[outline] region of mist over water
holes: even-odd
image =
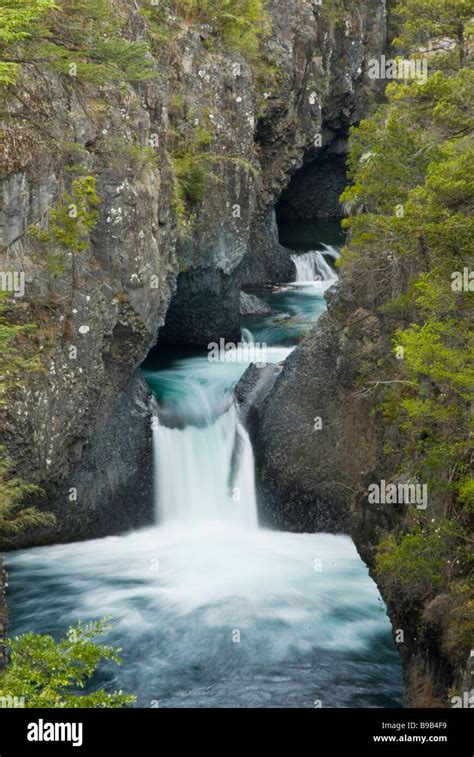
[[[59,634],[80,617],[85,621],[108,615],[115,616],[109,643],[122,647],[123,666],[106,665],[92,684],[113,686],[138,695],[138,706],[191,707],[315,707],[377,707],[400,706],[402,694],[401,666],[384,607],[376,588],[349,537],[342,535],[282,533],[258,528],[253,452],[233,399],[233,389],[247,366],[241,363],[211,363],[204,352],[161,352],[147,361],[143,370],[155,396],[153,429],[156,505],[156,526],[123,536],[27,550],[9,556],[11,628],[14,634],[29,630]],[[280,362],[290,353],[296,337],[309,319],[313,322],[324,309],[323,286],[314,281],[303,287],[293,283],[279,291],[262,294],[276,313],[254,323],[243,338],[266,341],[268,361]],[[332,268],[328,275],[334,284],[335,274]]]
[[[302,535],[241,528],[219,522],[186,527],[179,525],[153,528],[126,536],[30,550],[14,556],[9,565],[13,589],[17,596],[12,621],[15,633],[33,627],[38,631],[58,634],[79,617],[87,620],[113,613],[116,622],[109,642],[122,647],[123,666],[108,666],[97,682],[138,694],[138,705],[148,707],[157,699],[162,707],[227,707],[242,706],[313,707],[316,699],[326,707],[400,706],[401,678],[397,653],[392,644],[388,622],[376,588],[348,537],[322,534]]]

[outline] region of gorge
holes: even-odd
[[[407,511],[385,503],[368,507],[366,489],[399,468],[397,431],[382,424],[375,398],[361,378],[390,355],[394,318],[378,310],[387,295],[360,264],[344,269],[338,281],[336,264],[344,241],[340,196],[347,184],[348,134],[383,98],[383,84],[369,75],[369,63],[387,52],[386,0],[269,1],[267,29],[259,41],[258,58],[213,31],[213,22],[168,8],[165,19],[144,3],[114,2],[123,37],[149,47],[130,81],[74,80],[60,71],[29,65],[22,98],[6,100],[0,224],[3,238],[2,270],[24,272],[25,296],[8,300],[6,315],[16,324],[35,324],[28,341],[40,358],[40,370],[26,370],[12,400],[2,406],[2,444],[12,463],[12,475],[40,488],[25,499],[48,517],[15,533],[0,533],[7,571],[10,632],[64,633],[73,622],[113,614],[112,643],[123,648],[122,668],[101,667],[96,682],[136,694],[138,707],[203,707],[446,707],[451,689],[466,686],[470,673],[465,657],[450,656],[442,645],[444,592],[425,604],[411,585],[395,586],[376,571],[375,547],[385,533],[403,529]],[[209,344],[263,344],[261,364],[208,359]],[[402,296],[408,275],[402,265],[390,285],[390,294]],[[7,618],[0,590],[0,643]],[[72,207],[80,221],[80,231],[66,219]]]
[[[32,626],[61,636],[77,616],[85,619],[106,614],[114,617],[113,643],[123,649],[123,666],[112,678],[104,672],[106,684],[137,694],[139,707],[328,707],[400,706],[401,700],[401,671],[380,597],[347,536],[325,534],[294,534],[259,528],[252,447],[233,400],[234,385],[247,366],[228,352],[221,354],[222,363],[210,362],[205,351],[167,353],[158,347],[156,356],[149,356],[143,371],[156,399],[153,427],[155,470],[156,526],[120,537],[21,551],[7,559],[11,595],[16,597],[11,616],[12,631],[19,634]],[[275,315],[252,321],[265,337],[267,368],[284,360],[291,350],[293,335],[324,309],[323,291],[336,277],[316,282],[313,277],[266,297]],[[293,313],[292,326],[287,329],[288,309]],[[45,604],[44,597],[54,595],[56,599]]]

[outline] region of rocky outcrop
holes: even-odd
[[[264,302],[256,296],[242,291],[240,294],[240,315],[244,316],[248,315],[259,316],[271,315],[274,311]]]
[[[179,276],[177,293],[160,336],[164,339],[205,345],[220,338],[235,339],[238,328],[238,313],[234,287],[239,279],[247,286],[292,280],[294,271],[288,250],[279,244],[274,208],[290,177],[308,164],[319,188],[312,193],[330,197],[319,215],[338,216],[336,192],[341,182],[341,172],[337,171],[337,180],[325,169],[319,173],[317,167],[334,158],[336,163],[347,149],[348,127],[360,120],[379,88],[367,75],[367,60],[380,54],[385,43],[386,24],[385,1],[373,0],[354,5],[348,1],[340,12],[308,0],[294,0],[284,3],[274,0],[269,5],[272,21],[272,33],[265,45],[265,55],[278,66],[278,83],[262,89],[243,66],[238,81],[227,83],[239,104],[231,129],[221,130],[220,140],[228,154],[245,155],[255,169],[255,174],[241,173],[237,182],[225,178],[197,211],[197,233],[183,245],[180,255],[184,269]],[[216,115],[235,108],[235,103],[220,94],[221,82],[212,71],[207,80],[217,96]],[[239,139],[237,145],[232,141],[237,123]],[[196,323],[202,324],[201,334]]]
[[[340,532],[348,531],[351,512],[350,504],[355,482],[369,478],[374,466],[377,439],[373,429],[367,427],[366,420],[370,407],[366,400],[356,408],[345,395],[345,389],[351,378],[352,364],[341,362],[339,339],[335,339],[328,316],[322,316],[319,325],[287,359],[277,382],[258,407],[253,407],[249,427],[255,453],[260,517],[264,523],[284,530]],[[356,317],[361,319],[361,333],[354,346],[359,352],[363,348],[371,350],[371,331],[377,326],[358,313]]]
[[[69,471],[69,475],[55,477],[57,488],[49,493],[50,501],[62,503],[62,510],[56,510],[57,530],[45,529],[44,534],[36,528],[31,532],[22,534],[22,545],[36,544],[39,538],[44,542],[77,540],[85,538],[98,538],[113,533],[121,533],[153,522],[153,479],[151,475],[143,476],[143,471],[151,471],[153,463],[152,441],[150,431],[152,420],[149,389],[142,376],[134,375],[108,408],[103,418],[98,418],[96,430],[80,451],[79,465],[71,456],[71,449],[66,449],[62,464],[62,471]]]
[[[12,402],[3,408],[2,441],[15,465],[13,472],[26,481],[39,485],[45,496],[33,498],[35,506],[55,514],[57,526],[23,533],[12,543],[19,545],[98,536],[148,523],[152,516],[150,458],[151,437],[146,388],[136,373],[164,320],[176,283],[176,225],[170,208],[172,176],[166,149],[163,116],[167,93],[155,86],[142,91],[87,87],[70,92],[54,77],[40,77],[21,107],[14,99],[9,105],[13,115],[4,122],[7,145],[15,141],[2,183],[1,226],[4,249],[0,269],[25,273],[25,297],[10,298],[8,317],[13,321],[36,325],[23,349],[41,356],[40,370],[25,374]],[[93,176],[99,201],[99,217],[83,250],[71,244],[69,253],[57,248],[54,240],[44,243],[31,233],[31,225],[43,225],[50,209],[80,201],[70,193],[72,180]],[[14,117],[29,107],[37,114],[37,125]],[[157,136],[156,159],[144,147],[152,134]],[[11,548],[10,540],[1,546]]]
[[[282,365],[266,364],[259,366],[251,364],[245,372],[235,389],[235,397],[241,417],[246,426],[253,429],[252,436],[258,427],[261,409],[261,404],[266,398],[272,389],[282,369]]]
[[[367,110],[368,104],[380,93],[380,84],[367,77],[367,64],[370,58],[378,57],[383,48],[386,34],[386,2],[372,1],[346,5],[347,12],[339,13],[333,6],[309,2],[301,4],[296,14],[292,3],[272,3],[275,29],[268,46],[288,74],[280,93],[268,93],[266,112],[257,124],[257,141],[262,169],[262,188],[258,195],[249,253],[244,263],[242,274],[243,285],[291,280],[293,270],[286,250],[279,244],[275,216],[275,206],[293,176],[292,193],[298,187],[302,168],[310,166],[314,212],[311,217],[333,215],[335,203],[333,174],[324,168],[328,156],[344,155],[347,149],[347,137],[350,126],[360,120]],[[331,202],[318,213],[318,208],[325,195],[331,195]],[[298,211],[295,217],[308,217],[304,212]]]

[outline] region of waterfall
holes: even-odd
[[[240,422],[235,404],[231,404],[224,414],[203,426],[168,427],[159,422],[158,412],[154,413],[153,432],[155,482],[155,519],[160,524],[177,523],[188,524],[218,521],[254,529],[257,525],[257,510],[255,489],[253,452],[248,434]],[[219,407],[223,402],[218,398]]]
[[[32,630],[43,633],[65,632],[79,617],[86,625],[93,617],[114,616],[110,645],[123,648],[124,664],[112,672],[114,687],[137,695],[137,706],[146,708],[156,701],[164,708],[312,707],[322,691],[327,707],[401,707],[402,679],[398,652],[392,642],[390,625],[378,593],[348,536],[313,533],[287,533],[257,526],[253,451],[234,400],[235,387],[249,363],[237,361],[210,361],[210,354],[184,351],[178,355],[163,349],[142,371],[152,391],[155,509],[155,525],[118,536],[8,553],[9,581],[16,606],[11,620],[12,636]],[[315,320],[326,307],[322,292],[334,280],[315,282],[314,275],[323,275],[312,257],[308,284],[279,287],[271,296],[273,314],[252,323],[252,333],[243,329],[242,340],[247,352],[268,341],[268,361],[280,364],[293,349],[302,321]],[[320,247],[327,260],[338,257],[336,249]],[[102,680],[99,676],[86,690],[90,694]]]
[[[324,245],[324,252],[316,250],[305,253],[301,255],[292,255],[291,259],[295,265],[296,271],[296,282],[301,283],[314,282],[312,281],[332,282],[337,280],[337,275],[334,270],[325,259],[325,255],[331,256],[334,260],[339,257],[338,251],[333,247]]]
[[[243,344],[254,344],[255,341],[252,333],[249,329],[242,327],[241,330],[242,340]]]
[[[324,255],[332,257],[335,261],[339,259],[340,258],[340,254],[339,249],[331,245],[321,244],[321,245],[324,249]]]

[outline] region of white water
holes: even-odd
[[[333,247],[323,244],[324,252],[317,250],[298,255],[292,255],[291,257],[296,269],[296,282],[302,284],[312,283],[316,281],[323,282],[326,288],[334,283],[337,279],[337,274],[325,259],[325,255],[332,257],[335,261],[339,256],[338,251]]]
[[[108,643],[122,647],[123,666],[108,665],[102,672],[102,684],[137,694],[139,706],[183,707],[313,707],[316,699],[326,707],[384,707],[400,705],[402,684],[398,655],[391,641],[389,624],[376,588],[349,537],[343,535],[282,533],[258,528],[253,455],[248,435],[241,425],[233,399],[233,388],[247,366],[241,364],[211,363],[203,356],[176,358],[168,368],[145,372],[157,398],[153,427],[157,526],[124,536],[27,550],[9,556],[12,633],[29,630],[60,635],[74,622],[112,615],[115,623]],[[321,292],[313,280],[313,287],[297,287],[275,294],[275,306],[308,315],[321,312]],[[269,359],[278,363],[292,350],[275,341],[268,349]],[[250,332],[242,334],[245,340],[254,341]]]
[[[249,329],[245,328],[241,329],[242,336],[242,340],[244,344],[254,344],[255,341],[252,333]]]
[[[157,523],[179,523],[191,527],[195,524],[214,520],[238,525],[247,528],[255,528],[257,524],[257,513],[254,474],[254,460],[251,444],[247,433],[238,419],[236,407],[232,405],[223,415],[203,428],[192,426],[183,429],[161,426],[157,415],[153,424],[154,453]]]
[[[321,245],[323,248],[324,255],[331,257],[334,261],[337,261],[340,257],[340,253],[338,248],[334,246],[330,245],[322,244]]]
[[[288,707],[313,708],[316,698],[326,707],[391,707],[400,705],[402,684],[398,656],[391,641],[389,626],[378,592],[349,537],[323,534],[289,534],[257,529],[246,530],[232,524],[216,523],[159,526],[120,537],[26,550],[9,557],[10,592],[15,594],[12,622],[15,633],[30,630],[58,635],[74,622],[113,615],[114,624],[108,643],[122,648],[123,666],[108,665],[95,684],[137,693],[139,706],[182,707]]]

